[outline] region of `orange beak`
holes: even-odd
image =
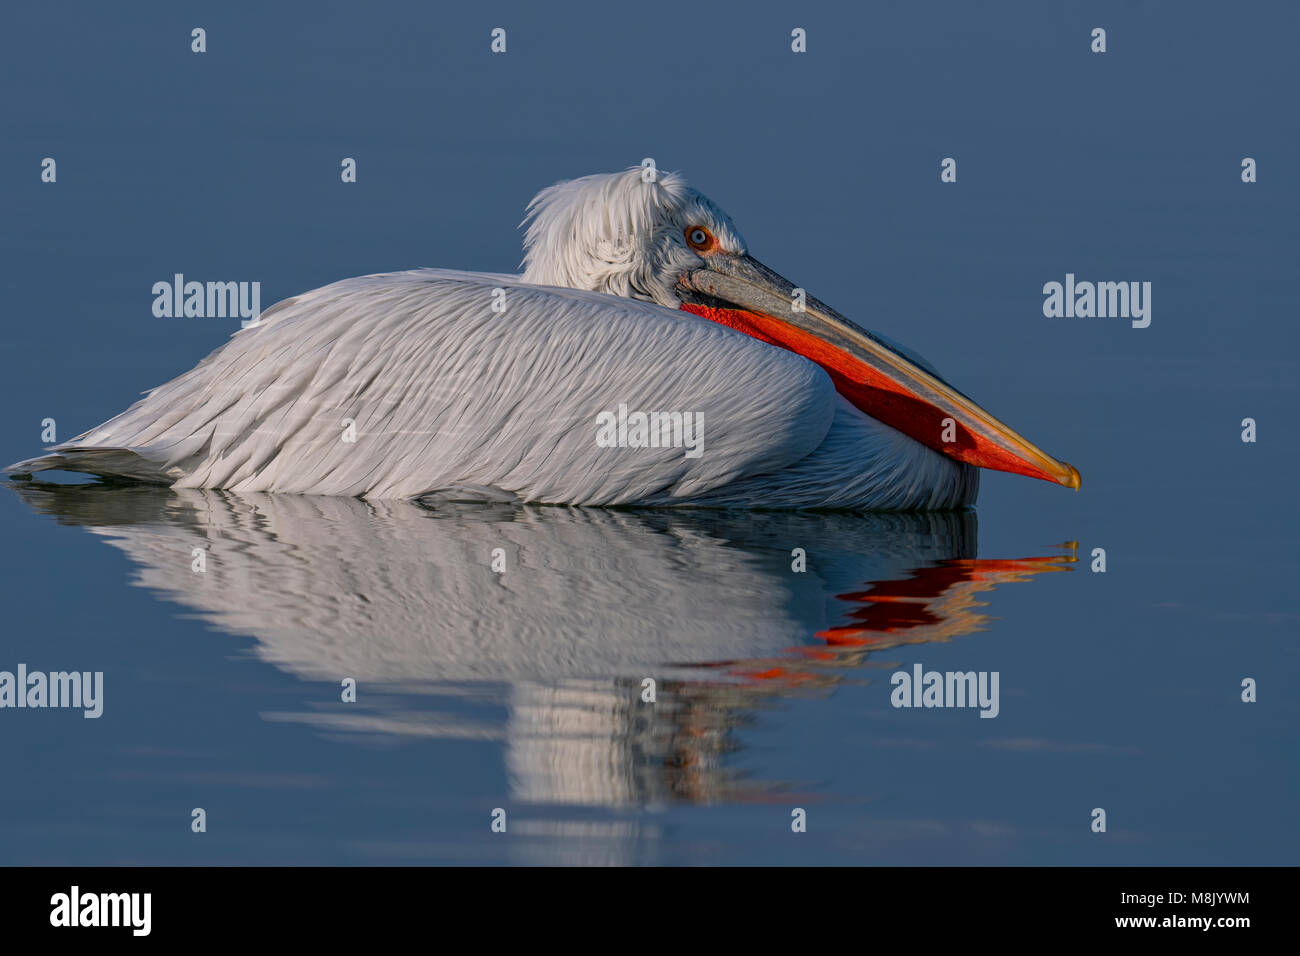
[[[971,465],[1044,479],[1078,490],[1082,479],[1073,465],[1052,458],[913,359],[811,297],[799,293],[791,283],[750,257],[717,254],[705,257],[706,267],[683,274],[677,287],[684,309],[810,359],[828,372],[837,390],[861,411],[945,455]]]

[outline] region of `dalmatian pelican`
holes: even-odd
[[[103,424],[6,471],[21,473],[55,469],[190,488],[402,499],[483,500],[594,506],[630,505],[940,511],[974,504],[980,467],[1011,472],[1079,489],[1076,468],[1052,458],[955,389],[921,357],[844,317],[753,258],[730,216],[673,172],[647,177],[636,168],[558,183],[540,192],[528,206],[522,276],[425,269],[347,279],[279,302],[192,368]],[[693,446],[685,449],[682,422],[689,424]]]

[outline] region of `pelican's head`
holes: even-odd
[[[674,173],[655,171],[651,180],[637,167],[620,173],[594,175],[559,183],[541,191],[528,206],[524,279],[530,283],[581,289],[652,301],[674,309],[683,305],[677,288],[680,277],[704,264],[706,253],[746,254],[745,244],[727,214]]]
[[[528,205],[523,280],[534,284],[566,287],[646,300],[699,315],[810,359],[827,371],[837,390],[860,410],[937,451],[966,464],[1035,477],[1079,489],[1081,476],[1073,466],[1050,457],[960,393],[915,355],[858,326],[750,256],[730,216],[675,174],[635,167],[624,172],[583,177],[544,188]]]

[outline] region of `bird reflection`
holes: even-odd
[[[10,485],[29,505],[65,524],[85,527],[125,553],[137,568],[132,582],[195,613],[223,632],[253,637],[258,658],[308,681],[358,681],[358,703],[342,703],[336,695],[310,712],[266,715],[268,719],[300,721],[332,734],[386,738],[473,737],[502,740],[512,800],[534,804],[623,807],[757,800],[785,785],[735,770],[738,730],[784,696],[828,693],[844,679],[863,679],[872,653],[909,644],[946,641],[984,629],[990,620],[979,597],[997,586],[1066,568],[1077,559],[1068,545],[1055,555],[1014,560],[978,559],[974,512],[898,514],[604,510],[385,501],[136,486],[64,485],[27,481]],[[465,716],[493,709],[465,704],[465,698],[505,706],[505,719]]]

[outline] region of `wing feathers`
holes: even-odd
[[[531,501],[610,505],[693,496],[800,461],[818,447],[831,424],[835,392],[826,374],[804,359],[703,320],[646,303],[578,291],[530,286],[515,278],[431,269],[346,280],[280,303],[192,370],[154,390],[122,414],[53,451],[66,463],[120,463],[123,448],[143,463],[133,471],[176,476],[176,486],[404,498],[477,487]],[[702,416],[702,454],[688,459],[683,448],[599,447],[596,416],[622,406],[630,412],[691,412]],[[493,289],[505,289],[505,313],[493,312]]]

